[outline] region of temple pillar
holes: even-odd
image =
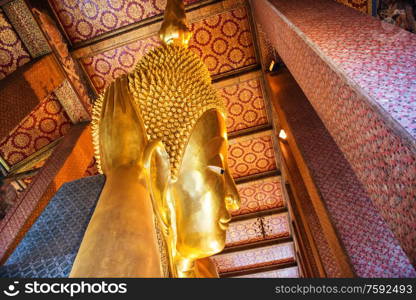
[[[73,126],[48,159],[45,164],[39,171],[27,189],[20,195],[15,204],[4,219],[0,221],[0,249],[1,264],[5,261],[43,210],[50,200],[64,183],[77,179],[82,177],[90,162],[93,153],[90,128],[85,124],[78,124]]]
[[[362,277],[410,277],[416,275],[415,271],[408,258],[394,235],[357,178],[352,169],[293,78],[287,70],[283,69],[272,76],[268,76],[268,80],[272,93],[271,101],[277,114],[280,125],[287,134],[286,142],[279,142],[283,157],[286,162],[294,161],[300,172],[300,179],[293,176],[293,170],[289,170],[290,182],[295,194],[299,192],[297,181],[303,182],[309,195],[310,199],[304,198],[298,206],[308,217],[307,221],[312,230],[326,272],[329,277],[349,277],[355,275]]]

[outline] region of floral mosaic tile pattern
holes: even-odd
[[[231,223],[227,231],[226,242],[226,247],[246,244],[269,239],[285,237],[289,237],[290,232],[287,212],[282,214],[278,214],[234,222]]]
[[[277,245],[258,248],[230,253],[217,255],[212,258],[220,273],[223,273],[248,269],[258,267],[294,261],[295,257],[293,242]]]
[[[276,214],[262,217],[261,219],[264,231],[264,236],[268,239],[284,237],[286,237],[290,235],[290,229],[288,215],[287,213],[283,213],[281,214]]]
[[[264,99],[260,79],[252,79],[252,80],[229,86],[220,89],[220,93],[224,101],[227,108],[227,118],[226,120],[228,133],[248,128],[266,124],[268,123],[267,114],[265,107]]]
[[[416,192],[414,185],[416,174],[416,152],[409,144],[408,134],[414,135],[415,103],[414,82],[416,59],[414,52],[416,40],[412,34],[329,1],[314,1],[313,6],[303,9],[312,2],[297,0],[289,2],[273,0],[273,4],[279,9],[274,12],[263,10],[263,19],[275,18],[276,22],[272,25],[262,21],[262,26],[272,39],[272,43],[294,76],[360,181],[379,212],[397,238],[401,246],[414,264],[416,257],[416,233],[414,229],[416,214],[414,203]],[[265,1],[256,1],[256,5],[263,5]],[[284,19],[280,16],[279,11],[285,15]],[[369,266],[360,265],[363,269]]]
[[[7,137],[0,142],[0,156],[3,157],[10,166],[14,165],[60,137],[67,133],[71,125],[70,120],[53,92],[39,104]]]
[[[259,241],[264,240],[264,235],[263,237],[261,221],[259,218],[252,219],[241,221],[231,223],[227,231],[226,240],[226,246],[233,246],[245,244]]]
[[[251,65],[256,63],[251,31],[249,26],[247,13],[245,8],[237,8],[237,9],[207,18],[191,25],[191,30],[193,33],[193,38],[191,39],[189,49],[200,55],[207,66],[212,75],[217,75],[229,71]],[[131,72],[138,61],[146,52],[161,44],[158,36],[153,36],[145,39],[136,41],[127,45],[114,49],[89,57],[81,59],[86,71],[91,79],[96,89],[101,92],[116,78],[123,74]]]
[[[109,50],[91,57],[80,59],[87,73],[98,92],[103,92],[106,87],[115,79],[121,75],[131,72],[138,61],[142,56],[150,50],[160,45],[160,40],[156,37],[150,37],[115,49]]]
[[[272,177],[267,179],[249,182],[250,183],[239,184],[237,187],[241,200],[240,209],[232,212],[232,216],[245,214],[250,213],[254,213],[259,211],[282,207],[284,206],[284,202],[282,192],[281,181],[281,177]]]
[[[241,276],[237,276],[234,278],[299,278],[300,276],[299,272],[298,267],[290,267],[292,268],[287,268],[278,270],[265,272],[261,272],[253,274]]]
[[[236,142],[229,145],[229,150],[228,163],[233,177],[237,178],[260,173],[271,171],[276,169],[276,164],[271,135],[264,135],[266,136],[254,137],[245,137],[236,139]]]
[[[51,2],[67,34],[74,43],[94,38],[112,30],[162,14],[166,5],[166,0],[149,0],[145,1],[129,0],[88,0],[84,1],[72,0],[53,0]],[[183,2],[187,5],[198,2],[200,0],[186,0]]]
[[[416,45],[416,38],[413,34],[393,25],[355,12],[330,1],[318,0],[314,2],[315,9],[319,9],[321,15],[319,19],[309,17],[311,13],[310,3],[306,1],[293,1],[289,2],[273,1],[284,15],[313,43],[313,47],[326,56],[325,60],[334,65],[336,69],[344,74],[363,91],[368,100],[375,105],[379,106],[411,135],[416,138],[416,57],[415,53]],[[297,6],[296,13],[292,8]]]
[[[22,42],[13,28],[6,18],[4,13],[2,9],[0,9],[0,80],[7,76],[9,74],[13,72],[19,67],[25,64],[31,60],[30,54],[28,52],[25,48]]]

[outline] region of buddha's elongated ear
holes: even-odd
[[[153,141],[146,146],[143,159],[146,175],[146,179],[152,200],[153,208],[156,215],[161,224],[164,234],[167,234],[168,230],[172,223],[172,207],[173,207],[168,191],[170,185],[171,179],[170,161],[169,156],[165,149],[164,144],[160,141]]]

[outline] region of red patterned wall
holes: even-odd
[[[95,0],[85,1],[63,0],[52,0],[51,2],[65,30],[72,42],[78,42],[94,38],[103,34],[133,23],[138,22],[162,14],[166,5],[166,0],[147,0],[143,1],[129,0],[111,0],[105,1]],[[186,0],[183,2],[187,5],[197,2],[201,0]]]
[[[240,221],[232,222],[227,230],[226,243],[226,247],[256,242],[258,241],[289,236],[290,232],[287,213],[273,215],[256,218]]]
[[[29,156],[58,138],[66,134],[70,127],[70,121],[63,109],[61,105],[56,98],[56,97],[53,93],[44,99],[11,133],[11,134],[0,142],[0,156],[3,157],[10,166],[15,164]]]
[[[194,34],[191,40],[189,48],[201,56],[204,61],[213,75],[217,75],[232,70],[251,65],[256,63],[254,48],[247,15],[245,8],[240,8],[217,15],[198,22],[191,25],[191,29]],[[81,59],[86,71],[91,79],[96,89],[100,92],[112,82],[116,78],[122,74],[131,72],[139,59],[149,50],[160,44],[158,37],[155,36],[134,42],[116,49],[109,50],[91,57]]]
[[[231,213],[234,215],[239,215],[261,211],[276,208],[283,207],[284,203],[282,194],[281,179],[280,177],[273,177],[262,180],[254,181],[242,184],[240,184],[237,186],[241,200],[240,209]]]
[[[227,131],[228,133],[248,128],[266,124],[268,123],[267,114],[264,101],[261,83],[260,79],[252,79],[247,81],[222,88],[220,92],[223,98],[227,108]]]
[[[385,277],[408,276],[414,272],[405,254],[385,222],[371,201],[346,160],[307,100],[299,97],[292,91],[293,98],[279,101],[286,114],[288,123],[310,171],[315,184],[319,190],[322,198],[332,218],[331,219],[345,248],[353,266],[359,276]],[[313,235],[317,242],[320,235]]]
[[[245,137],[239,138],[229,144],[229,152],[228,161],[232,176],[235,178],[271,171],[276,169],[276,165],[271,135],[265,135],[258,137]]]
[[[290,229],[288,215],[287,213],[280,213],[282,214],[277,214],[261,217],[262,222],[264,231],[264,235],[266,239],[278,238],[282,237],[286,237],[290,235]]]
[[[281,263],[294,261],[295,256],[293,243],[282,244],[258,248],[230,253],[217,255],[212,258],[217,267],[219,272],[222,273],[242,270]]]
[[[237,276],[234,278],[299,278],[300,276],[298,269],[298,267],[290,267],[292,268],[288,268],[271,271],[265,272],[261,272],[253,274],[241,276]]]
[[[279,53],[316,110],[326,127],[343,153],[377,209],[399,240],[402,247],[414,263],[416,258],[416,232],[413,227],[416,214],[414,203],[415,193],[414,185],[416,170],[416,153],[408,142],[409,134],[414,135],[415,101],[413,90],[414,70],[406,66],[415,65],[414,49],[416,48],[415,40],[410,33],[400,29],[393,29],[391,37],[385,34],[391,26],[353,11],[330,1],[317,0],[307,9],[299,9],[308,5],[312,2],[297,0],[286,2],[274,0],[277,9],[272,9],[263,0],[254,2],[257,14],[261,11],[263,20],[276,19],[273,23],[261,22]],[[357,252],[357,262],[362,276],[374,276],[374,265],[362,263],[362,253]],[[399,267],[390,271],[397,274],[400,268],[406,265],[405,258],[401,257],[397,264],[386,264],[390,267]],[[287,19],[279,18],[279,10],[284,13]],[[361,243],[352,241],[354,250]],[[367,260],[372,261],[375,255],[371,254]],[[355,80],[355,85],[348,85],[351,80]],[[308,42],[304,40],[303,35],[308,35]],[[281,35],[285,37],[285,42],[280,40]],[[304,34],[299,37],[298,30]],[[393,72],[387,69],[393,67]],[[344,209],[350,210],[350,205]],[[296,23],[287,23],[286,20]]]
[[[227,231],[226,240],[226,247],[240,245],[259,241],[264,240],[264,235],[263,237],[261,221],[259,218],[257,218],[247,220],[234,222],[230,224]]]
[[[0,80],[2,79],[14,71],[19,67],[30,61],[30,55],[10,23],[8,21],[2,9],[0,7]]]
[[[101,92],[116,78],[123,74],[131,72],[140,58],[148,51],[161,44],[158,37],[150,37],[115,49],[109,50],[91,57],[81,59],[81,61],[85,69],[96,89]]]
[[[191,30],[194,34],[191,40],[189,48],[201,57],[213,76],[246,66],[256,64],[256,59],[253,44],[253,40],[246,9],[242,7],[234,10],[213,16],[191,25]]]

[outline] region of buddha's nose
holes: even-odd
[[[228,211],[234,211],[239,209],[241,200],[235,183],[229,171],[227,170],[225,176],[226,174],[225,181],[226,195],[225,199],[226,207]]]

